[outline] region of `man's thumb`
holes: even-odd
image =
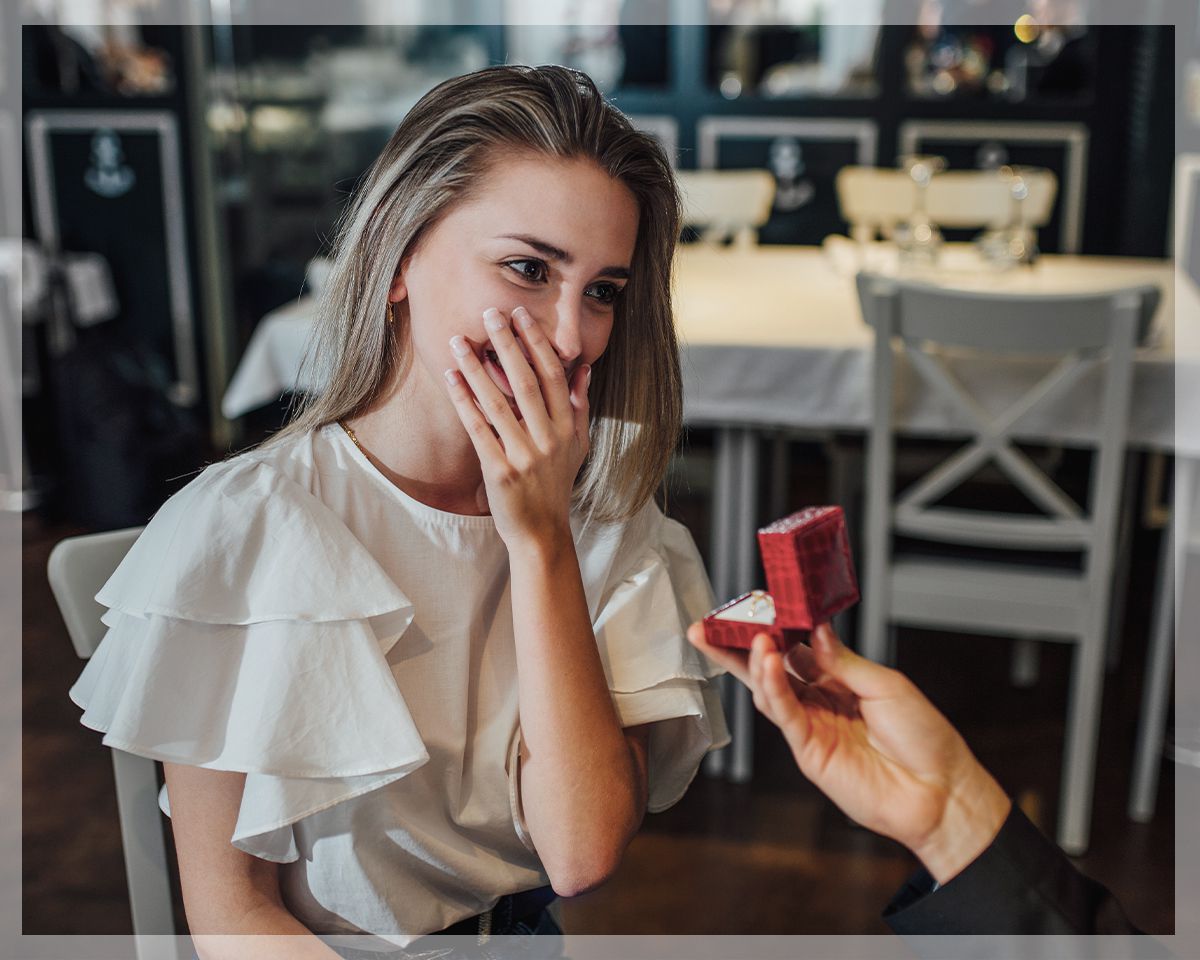
[[[895,671],[858,655],[842,644],[829,624],[825,623],[815,627],[810,643],[819,665],[826,674],[838,680],[861,698],[870,699],[892,696],[896,691],[896,683],[902,676]]]

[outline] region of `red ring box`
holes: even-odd
[[[764,632],[773,638],[777,650],[784,651],[807,638],[812,629],[859,601],[860,595],[848,541],[843,510],[837,506],[810,507],[760,529],[757,534],[769,592],[751,591],[720,606],[704,617],[706,641],[715,646],[749,649],[754,636]]]

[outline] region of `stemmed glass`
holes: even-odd
[[[999,268],[1003,269],[1022,263],[1031,263],[1038,257],[1036,230],[1026,225],[1025,214],[1025,203],[1030,194],[1028,174],[1037,168],[1007,165],[999,168],[998,174],[1005,182],[1010,200],[1010,211],[1008,223],[1004,227],[987,230],[977,239],[977,245],[984,260]]]
[[[900,167],[906,171],[914,183],[914,206],[907,222],[898,223],[893,230],[893,238],[898,248],[902,263],[928,265],[935,265],[943,239],[940,229],[931,221],[927,212],[927,192],[932,178],[947,167],[945,157],[931,155],[911,154],[900,157]]]

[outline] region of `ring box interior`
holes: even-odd
[[[806,640],[812,629],[859,601],[860,595],[850,550],[843,509],[837,506],[810,507],[759,529],[757,536],[769,590],[755,590],[737,597],[716,608],[704,618],[707,643],[717,646],[749,650],[754,636],[766,632],[780,652]]]

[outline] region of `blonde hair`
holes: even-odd
[[[631,517],[654,495],[662,480],[681,429],[682,388],[671,301],[671,268],[680,229],[680,200],[671,167],[661,147],[606,101],[586,74],[559,66],[496,66],[448,80],[427,93],[408,113],[363,178],[339,223],[331,269],[319,297],[315,332],[303,362],[303,382],[328,384],[324,391],[299,398],[284,427],[265,442],[271,444],[366,410],[411,358],[396,345],[407,337],[388,325],[387,296],[397,270],[421,235],[455,204],[468,198],[500,147],[565,159],[588,158],[631,191],[639,208],[638,232],[628,282],[616,303],[613,329],[606,353],[592,366],[590,454],[575,484],[575,505],[593,520],[612,521]]]

